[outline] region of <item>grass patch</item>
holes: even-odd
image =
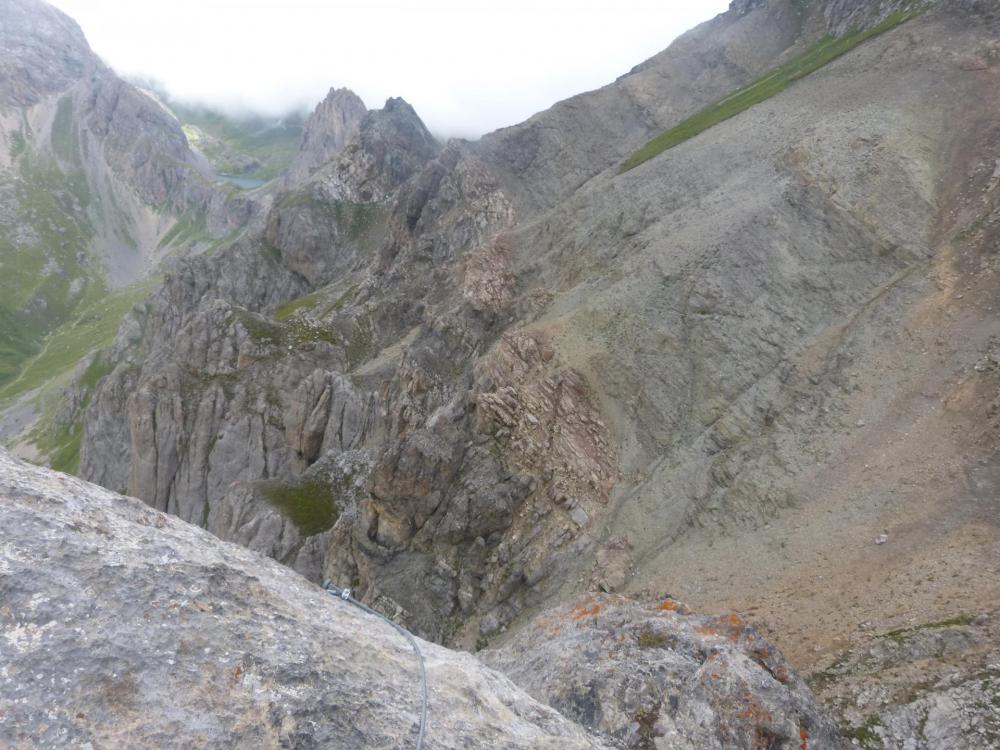
[[[847,727],[843,728],[842,732],[845,738],[864,750],[881,750],[885,747],[883,741],[875,731],[876,727],[880,726],[879,718],[875,715],[870,715],[863,724],[857,727]]]
[[[275,319],[279,321],[283,321],[289,318],[298,310],[309,310],[313,309],[317,306],[321,299],[319,292],[313,292],[302,297],[292,300],[281,305],[275,311]]]
[[[357,239],[364,235],[374,224],[377,218],[377,211],[375,205],[368,203],[356,203],[345,201],[335,201],[334,206],[335,216],[338,224],[346,230],[348,238]]]
[[[80,461],[80,452],[82,437],[82,428],[78,428],[75,434],[61,447],[50,457],[50,467],[55,470],[74,475],[78,473]]]
[[[60,392],[49,391],[40,400],[43,405],[42,417],[29,434],[30,441],[40,453],[46,457],[46,464],[56,470],[71,474],[78,473],[83,432],[83,419],[100,379],[112,371],[111,363],[103,352],[98,352],[75,384],[82,396],[79,404],[67,412]]]
[[[339,515],[336,492],[330,483],[318,478],[305,478],[294,484],[270,483],[263,486],[262,493],[266,500],[278,509],[295,524],[304,536],[312,536],[332,528]]]
[[[332,311],[341,312],[347,304],[351,303],[356,297],[359,291],[359,287],[356,283],[346,290],[333,304],[331,308]]]
[[[74,319],[60,327],[49,336],[40,352],[25,364],[18,377],[0,388],[0,402],[31,390],[70,370],[90,351],[109,345],[114,337],[122,320],[131,307],[145,297],[155,284],[155,280],[149,280],[135,286],[109,293],[102,289],[98,291],[88,303],[82,306]],[[96,380],[103,375],[91,365],[84,377]]]
[[[82,376],[79,383],[81,387],[89,391],[93,391],[100,379],[109,374],[113,368],[107,357],[102,353],[98,353],[94,358]]]
[[[348,239],[358,240],[368,233],[381,217],[378,205],[373,203],[362,203],[343,200],[327,200],[308,189],[284,195],[277,206],[284,209],[305,208],[319,216],[331,216],[339,228],[344,232]]]
[[[233,244],[235,241],[241,234],[243,230],[239,228],[233,230],[225,236],[212,242],[204,251],[204,255],[210,255],[220,250]]]
[[[368,359],[373,353],[375,342],[375,333],[373,324],[369,316],[365,315],[355,319],[352,335],[347,345],[346,352],[349,368],[353,369]]]
[[[340,338],[336,331],[312,321],[298,318],[282,322],[273,322],[241,310],[235,310],[234,314],[239,322],[253,340],[261,344],[275,346],[281,349],[296,348],[308,343],[324,342],[332,344],[340,344]]]
[[[12,161],[15,160],[23,154],[27,148],[27,141],[24,135],[19,129],[10,134],[9,153]]]
[[[53,120],[50,139],[53,151],[59,159],[65,163],[80,167],[82,162],[79,150],[79,143],[75,123],[73,119],[73,102],[71,97],[67,95],[62,97],[58,102],[56,112]]]
[[[11,190],[15,212],[12,222],[0,226],[0,385],[16,378],[27,360],[38,353],[46,336],[72,318],[81,305],[95,296],[98,275],[87,261],[93,230],[85,212],[91,198],[83,172],[75,168],[65,173],[54,159],[40,156],[27,149],[19,159]]]
[[[203,241],[212,240],[208,232],[205,213],[199,213],[193,216],[182,216],[163,237],[158,244],[158,248],[162,249],[174,245],[181,245]]]
[[[4,308],[0,307],[0,382],[16,377],[21,368],[21,364],[37,352],[39,348],[38,342],[25,331],[23,326],[17,316]]]
[[[899,643],[903,643],[910,639],[913,635],[923,631],[955,627],[968,626],[973,622],[974,617],[970,615],[961,615],[935,622],[921,624],[909,627],[893,630],[879,636]]]
[[[827,36],[807,51],[773,70],[761,78],[703,109],[696,114],[657,136],[627,158],[620,169],[620,173],[626,172],[669,149],[781,92],[794,82],[821,68],[864,42],[897,26],[919,13],[920,9],[912,6],[894,13],[878,24],[863,31],[854,31],[837,38]]]

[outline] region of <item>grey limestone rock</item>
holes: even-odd
[[[698,616],[671,598],[645,606],[620,596],[601,594],[585,597],[536,618],[499,649],[483,652],[483,660],[508,674],[533,696],[550,704],[566,716],[617,740],[625,748],[697,750],[780,748],[807,748],[829,750],[842,747],[839,732],[801,679],[792,670],[779,651],[737,615]]]
[[[331,88],[324,100],[319,103],[305,125],[299,152],[288,171],[287,179],[289,183],[302,180],[333,159],[356,133],[360,123],[368,111],[361,99],[349,89],[343,88],[335,89]]]
[[[414,744],[420,707],[419,673],[411,645],[388,625],[331,596],[287,568],[147,506],[73,478],[20,463],[0,453],[0,745],[18,748],[114,747],[400,748]],[[421,641],[430,686],[426,748],[606,748],[610,746],[531,697],[473,657]]]

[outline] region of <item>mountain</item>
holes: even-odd
[[[590,592],[660,601],[676,596],[702,611],[745,611],[805,675],[859,747],[989,747],[998,730],[994,705],[997,584],[998,376],[996,285],[1000,12],[981,0],[741,0],[615,81],[478,140],[438,142],[404,99],[370,111],[349,90],[332,90],[304,124],[299,152],[266,188],[221,199],[216,216],[240,230],[212,252],[188,253],[164,269],[162,286],[129,310],[116,337],[64,393],[79,442],[79,475],[276,559],[316,582],[329,578],[421,636],[450,646],[542,655],[546,635],[531,624],[540,613]],[[536,698],[575,716],[552,671],[535,678],[499,655],[496,660]],[[568,685],[586,682],[570,663],[561,674]]]
[[[177,120],[156,101],[117,77],[91,52],[77,24],[58,11],[35,0],[5,0],[0,8],[0,73],[0,263],[5,271],[0,286],[0,401],[18,418],[0,420],[0,436],[19,442],[23,453],[52,461],[63,468],[73,468],[81,435],[59,416],[61,388],[82,356],[109,344],[126,311],[154,288],[159,266],[179,254],[210,249],[239,232],[250,217],[250,203],[225,188],[203,158],[192,152]],[[96,363],[89,379],[103,366]]]

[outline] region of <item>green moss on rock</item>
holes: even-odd
[[[339,515],[336,491],[330,483],[319,478],[302,478],[298,483],[267,483],[262,489],[262,493],[266,500],[278,509],[293,522],[304,536],[310,536],[324,532],[333,526]]]

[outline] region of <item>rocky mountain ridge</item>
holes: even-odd
[[[35,0],[6,0],[0,7],[0,67],[0,262],[4,265],[0,326],[0,437],[23,455],[74,470],[78,460],[82,396],[62,398],[74,364],[85,355],[91,355],[82,372],[93,362],[91,351],[109,344],[126,310],[154,287],[156,269],[175,255],[208,250],[241,232],[253,216],[253,202],[223,187],[205,161],[192,152],[177,120],[157,102],[117,76],[91,51],[78,25],[59,11]]]
[[[127,315],[89,402],[81,447],[81,475],[280,560],[316,581],[328,576],[424,637],[469,648],[514,639],[536,612],[592,589],[659,599],[673,593],[703,608],[749,610],[800,669],[822,674],[846,647],[862,651],[885,633],[977,616],[997,596],[995,290],[998,27],[995,7],[973,0],[930,3],[742,1],[615,82],[475,142],[436,143],[410,106],[398,98],[369,113],[347,91],[332,91],[307,124],[301,155],[281,184],[255,205],[249,229],[218,252],[177,262],[158,291]],[[654,136],[820,49],[835,33],[888,20],[885,31],[745,110],[622,174],[623,160]],[[838,706],[851,730],[891,748],[937,691],[902,668],[874,718]],[[988,674],[989,656],[978,647],[963,658],[963,675]],[[950,728],[924,745],[979,737]],[[832,669],[830,695],[859,674]],[[533,684],[535,698],[558,702],[549,685]],[[961,694],[971,710],[986,687]]]

